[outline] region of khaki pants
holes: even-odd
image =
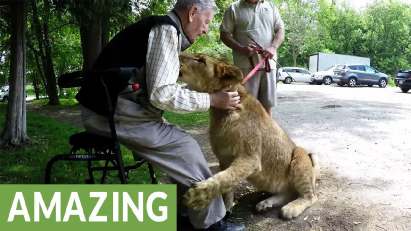
[[[277,105],[276,82],[276,69],[266,72],[262,70],[257,72],[254,76],[245,83],[245,86],[249,93],[256,97],[265,108],[271,108]],[[242,71],[245,77],[251,70],[242,68]]]

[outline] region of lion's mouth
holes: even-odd
[[[182,72],[180,71],[178,76],[178,80],[182,81],[180,80],[182,80],[182,76],[183,76]]]

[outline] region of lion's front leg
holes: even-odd
[[[184,196],[184,200],[186,205],[191,208],[196,209],[201,209],[207,207],[211,200],[217,196],[228,192],[235,186],[239,184],[241,180],[245,179],[257,170],[261,169],[261,163],[259,162],[259,158],[253,157],[248,157],[246,158],[239,158],[233,161],[232,165],[225,170],[218,173],[212,177],[208,179],[195,184],[193,187],[188,190]]]

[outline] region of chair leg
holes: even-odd
[[[47,162],[45,173],[45,181],[44,179],[45,184],[50,184],[51,180],[51,170],[54,163],[59,160],[59,156],[56,156],[54,157]]]
[[[89,184],[94,184],[95,182],[92,169],[92,164],[91,160],[88,160],[87,162],[87,166],[89,175],[89,179],[85,181]]]
[[[149,170],[151,180],[152,184],[156,184],[158,183],[154,170],[152,166],[148,161],[147,163]]]
[[[102,177],[101,180],[101,182],[99,183],[104,184],[105,182],[105,181],[107,174],[107,168],[110,161],[108,159],[105,163],[105,164]]]
[[[123,161],[121,152],[119,147],[118,147],[114,149],[117,161],[118,167],[119,176],[121,184],[127,184],[127,178],[125,172],[124,162]]]

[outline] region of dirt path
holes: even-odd
[[[279,92],[279,106],[275,109],[274,117],[298,144],[318,154],[321,168],[321,174],[318,185],[319,202],[292,221],[285,221],[278,218],[279,209],[275,208],[262,214],[254,213],[254,205],[267,195],[254,192],[253,187],[244,182],[236,190],[237,204],[231,219],[246,223],[248,230],[387,230],[411,230],[411,168],[411,127],[409,118],[411,114],[411,93],[403,94],[394,88],[381,89],[377,88],[353,88],[329,86],[293,85],[280,84],[278,88]],[[208,160],[213,166],[216,161],[209,146],[206,127],[199,127],[188,130],[200,144]],[[80,121],[78,110],[74,109],[59,111],[47,110],[42,112],[61,121],[67,121],[78,127]]]

